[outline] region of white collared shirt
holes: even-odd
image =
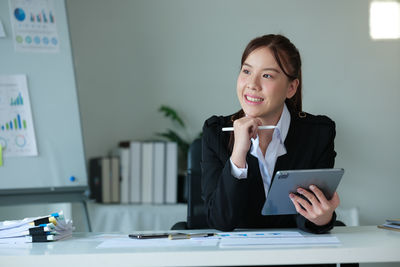
[[[256,137],[256,139],[252,138],[252,145],[249,153],[258,159],[260,171],[263,181],[265,192],[267,197],[268,192],[271,182],[277,158],[287,153],[284,143],[290,126],[290,114],[285,103],[280,119],[277,124],[273,134],[272,139],[268,146],[264,157],[259,146],[259,136]],[[235,177],[239,179],[243,179],[247,178],[248,166],[246,162],[246,168],[238,168],[230,159],[231,163],[231,174]]]

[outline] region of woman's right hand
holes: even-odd
[[[233,124],[234,130],[234,144],[232,153],[231,158],[232,162],[239,168],[246,168],[246,156],[251,144],[251,138],[256,138],[257,134],[258,126],[262,125],[261,120],[256,118],[246,117],[242,117],[242,118],[235,120]]]

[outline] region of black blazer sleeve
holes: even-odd
[[[238,179],[232,176],[229,156],[220,143],[221,135],[221,130],[217,123],[219,118],[213,117],[206,121],[203,128],[202,147],[202,187],[203,197],[205,201],[208,224],[213,228],[224,231],[231,231],[237,226],[247,204],[244,198],[239,197],[247,193],[247,179]]]

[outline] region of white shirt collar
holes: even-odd
[[[284,142],[287,136],[289,130],[291,117],[288,109],[286,105],[284,103],[284,107],[280,118],[276,126],[277,126],[274,131],[272,139],[273,140],[279,139],[280,143],[284,145]],[[256,154],[257,156],[257,149],[259,146],[259,138],[257,135],[256,139],[251,138],[252,142],[251,154],[255,156]]]
[[[290,125],[290,122],[291,118],[290,113],[286,105],[287,104],[284,104],[283,113],[282,111],[281,117],[277,124],[277,128],[276,128],[280,134],[279,135],[281,143],[284,144],[284,142],[288,133]],[[274,135],[275,133],[277,131],[274,131]]]
[[[265,191],[267,196],[268,192],[272,179],[273,173],[278,156],[279,157],[287,153],[284,143],[288,133],[290,125],[290,121],[291,117],[289,112],[285,104],[280,118],[277,124],[273,134],[272,139],[267,148],[266,152],[264,157],[259,146],[259,136],[256,137],[256,139],[251,139],[252,145],[250,152],[253,156],[257,158],[258,160],[260,171],[263,181]]]

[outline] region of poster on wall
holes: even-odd
[[[15,49],[18,52],[33,52],[56,53],[59,51],[59,40],[56,22],[57,18],[56,17],[53,0],[9,0],[10,6],[10,17],[12,26]]]
[[[0,75],[0,144],[2,147],[3,153],[3,157],[38,156],[33,120],[32,117],[31,108],[26,75]]]

